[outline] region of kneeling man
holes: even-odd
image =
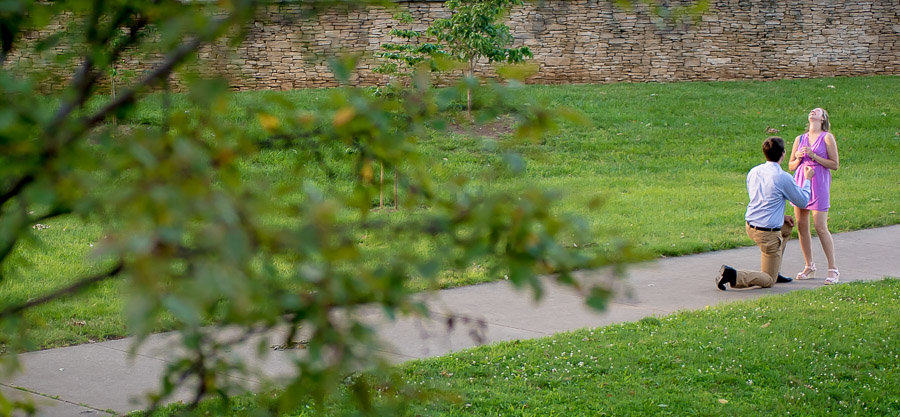
[[[778,282],[789,282],[793,279],[779,275],[783,254],[795,220],[784,214],[786,198],[799,207],[805,207],[810,197],[810,181],[814,174],[813,168],[807,166],[804,171],[805,180],[802,187],[798,187],[790,174],[784,171],[780,166],[785,154],[784,140],[779,137],[769,137],[764,142],[762,147],[766,162],[751,169],[747,177],[747,188],[749,196],[749,202],[745,216],[747,234],[761,249],[761,271],[736,270],[726,265],[722,266],[716,280],[717,289],[727,290],[726,284],[736,288],[760,287],[767,288]]]

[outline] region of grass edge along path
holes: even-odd
[[[859,282],[723,304],[702,310],[682,311],[663,317],[649,317],[639,321],[562,333],[539,339],[495,343],[439,357],[408,362],[397,368],[403,379],[423,392],[444,391],[444,395],[415,403],[405,415],[454,416],[568,416],[723,415],[898,415],[900,408],[900,339],[895,330],[896,318],[900,313],[900,280],[893,278],[871,282]],[[231,415],[242,417],[272,394],[240,397],[230,404]],[[356,410],[346,402],[339,401],[328,405],[326,416],[354,414]],[[323,415],[310,406],[287,415],[304,416]],[[172,405],[156,415],[167,416],[178,415],[181,405]],[[215,408],[210,401],[201,406],[201,414]],[[384,394],[375,403],[385,403],[389,396]]]

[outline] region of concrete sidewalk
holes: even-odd
[[[732,301],[822,287],[827,267],[818,240],[814,239],[815,258],[820,269],[815,280],[778,284],[770,289],[718,291],[713,282],[721,264],[748,269],[759,268],[759,250],[752,247],[659,260],[630,266],[627,280],[618,284],[620,290],[605,312],[598,313],[585,307],[583,299],[571,289],[548,284],[544,298],[535,304],[529,292],[518,292],[506,281],[440,291],[430,297],[431,319],[404,319],[393,322],[385,320],[375,312],[365,317],[377,326],[378,334],[393,347],[386,349],[383,355],[395,362],[440,355],[476,345],[467,326],[455,326],[449,332],[445,323],[449,317],[478,322],[486,342],[544,337],[557,332],[635,320],[650,316],[662,316],[684,309],[695,309]],[[24,372],[0,382],[0,389],[9,398],[31,398],[39,405],[38,416],[106,416],[126,413],[146,406],[146,394],[159,386],[160,376],[173,354],[167,343],[173,334],[160,334],[149,339],[133,357],[128,352],[133,340],[128,339],[21,354]],[[900,276],[900,225],[833,235],[842,282],[880,279],[886,276]],[[270,378],[292,368],[290,361],[294,351],[272,351],[263,360],[254,360],[262,373]],[[802,269],[803,262],[797,241],[793,239],[788,245],[782,270],[785,275],[793,276]],[[604,271],[580,273],[581,280],[606,279]],[[252,347],[233,352],[251,358]],[[260,381],[244,378],[241,382],[251,388]]]

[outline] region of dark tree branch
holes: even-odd
[[[27,225],[32,224],[65,214],[71,213],[71,209],[67,207],[58,206],[43,215],[33,218],[27,219],[17,226],[18,228],[23,229],[27,227]],[[15,233],[12,238],[1,247],[0,248],[0,264],[11,252],[19,238],[20,233]],[[23,206],[23,211],[27,210]],[[0,281],[2,281],[2,276],[0,276]]]
[[[49,144],[39,157],[38,165],[43,168],[44,162],[56,156],[63,147],[78,139],[80,135],[103,120],[111,113],[120,107],[133,101],[138,93],[164,76],[168,76],[179,63],[197,48],[220,31],[226,25],[240,14],[236,12],[228,17],[218,21],[204,37],[198,37],[183,45],[168,56],[166,61],[145,77],[136,85],[92,115],[83,119],[83,125],[78,129],[68,131],[61,141]],[[46,138],[53,137],[58,133],[63,122],[73,111],[85,102],[91,87],[99,77],[99,72],[91,72],[95,62],[88,56],[69,86],[78,86],[78,97],[62,105],[45,131]],[[111,53],[110,63],[139,38],[140,30],[146,26],[148,22],[144,16],[132,23],[127,40],[116,46]],[[32,172],[19,178],[10,189],[0,195],[0,207],[21,192],[25,187],[37,178]],[[123,14],[119,16],[124,20],[128,15]],[[118,26],[112,26],[111,31],[115,31]],[[114,33],[110,32],[108,38]]]
[[[0,208],[8,201],[20,193],[25,187],[36,179],[32,174],[26,174],[17,180],[10,189],[3,193],[0,197]]]
[[[172,391],[182,386],[191,374],[188,370],[181,372],[177,381],[171,381],[170,377],[174,375],[173,368],[174,365],[170,364],[164,377],[172,386]],[[156,415],[156,412],[163,403],[163,401],[169,397],[171,393],[167,394],[162,394],[155,397],[153,402],[144,411],[144,415],[149,416]]]
[[[20,210],[17,217],[13,222],[12,228],[15,232],[8,241],[4,242],[2,247],[0,247],[0,262],[6,258],[12,251],[21,234],[21,231],[24,227],[25,221],[23,220],[27,218],[27,206],[21,202],[18,208]],[[10,214],[10,216],[16,216],[16,214]],[[0,275],[0,280],[2,280],[2,275]],[[16,209],[12,208],[11,211]]]
[[[200,381],[193,398],[187,405],[187,411],[195,410],[199,405],[200,401],[208,390],[208,382],[205,375],[208,371],[205,366],[206,356],[203,351],[205,341],[201,340],[197,347],[191,349],[191,351],[196,352],[196,358],[190,358],[186,368],[177,373],[177,379],[173,381],[171,378],[176,375],[174,367],[180,365],[170,364],[167,372],[164,378],[169,382],[171,389],[167,392],[160,393],[149,406],[144,411],[144,415],[151,416],[156,414],[156,412],[166,399],[172,395],[176,389],[183,387],[192,375],[196,375]]]
[[[69,114],[84,103],[92,86],[100,76],[100,71],[91,71],[94,64],[91,57],[87,57],[84,64],[77,73],[70,85],[78,88],[78,97],[62,105],[45,131],[45,137],[49,139],[57,134],[62,123]],[[116,60],[122,52],[138,40],[140,32],[149,22],[143,16],[131,25],[128,36],[125,41],[118,45],[112,50],[110,62]],[[30,173],[22,176],[5,192],[0,197],[0,207],[21,192],[28,185],[36,179],[34,174]],[[77,138],[83,131],[72,134],[60,143],[54,143],[48,140],[48,146],[38,157],[38,164],[42,169],[45,162],[59,153],[60,148]],[[120,13],[111,30],[115,31],[118,27],[131,13]],[[113,36],[112,31],[102,38],[106,41]]]
[[[74,109],[78,107],[87,99],[90,83],[88,80],[94,65],[94,61],[92,56],[88,55],[77,72],[74,75],[69,84],[69,88],[75,89],[77,93],[75,98],[65,102],[59,108],[45,131],[45,136],[49,138],[54,136],[63,122]],[[88,30],[89,33],[95,29],[94,26],[97,22],[94,20]]]
[[[235,18],[235,14],[216,23],[206,36],[198,36],[183,44],[168,55],[164,62],[142,78],[139,82],[117,97],[95,113],[83,119],[83,129],[88,129],[102,121],[111,113],[121,107],[134,101],[138,94],[164,77],[168,77],[177,65],[204,43],[209,41],[223,27]]]
[[[96,82],[100,75],[100,71],[94,71],[95,62],[91,56],[86,56],[83,64],[75,74],[68,87],[76,89],[76,97],[60,106],[57,112],[45,131],[50,137],[54,134],[65,119],[74,109],[83,105],[91,88]],[[119,13],[112,21],[109,30],[100,37],[97,30],[102,12],[104,0],[95,0],[87,29],[86,40],[91,47],[99,47],[109,42],[113,37],[118,29],[135,11],[129,7],[122,8]],[[110,62],[114,61],[123,48],[114,48]],[[141,29],[147,23],[139,21],[131,27],[133,33],[136,26]],[[125,47],[130,46],[134,39],[125,42]]]
[[[191,367],[191,371],[197,376],[200,381],[199,385],[194,393],[194,397],[189,405],[189,409],[192,410],[196,409],[203,398],[209,389],[209,379],[207,376],[208,370],[205,365],[206,360],[206,356],[203,351],[203,345],[201,344],[196,350],[198,356]]]
[[[6,22],[0,22],[0,68],[2,68],[7,58],[9,53],[13,48],[15,38],[18,33],[18,28],[13,25]],[[21,16],[16,16],[17,20]]]
[[[92,276],[83,278],[72,284],[66,287],[61,288],[35,299],[30,300],[24,303],[6,308],[0,311],[0,318],[16,315],[27,309],[50,302],[67,295],[73,295],[97,283],[117,277],[124,269],[124,264],[120,261],[111,269],[105,272]]]
[[[63,104],[59,109],[45,131],[45,135],[49,138],[55,135],[66,118],[77,108],[81,107],[86,101],[92,88],[100,77],[104,68],[94,69],[95,62],[89,55],[80,69],[70,84],[70,88],[75,89],[76,95],[73,99]],[[128,37],[118,45],[114,45],[110,53],[109,62],[115,62],[123,51],[138,41],[140,32],[148,23],[144,16],[130,24]],[[112,24],[110,29],[94,47],[99,47],[106,44],[113,38],[118,27],[134,12],[130,9],[125,9]]]
[[[102,15],[105,1],[103,0],[93,0],[92,8],[89,20],[89,25],[86,32],[86,40],[89,45],[97,43],[98,38],[97,33],[98,33],[97,29]]]
[[[60,141],[51,144],[39,155],[38,164],[41,170],[47,161],[57,156],[64,147],[80,138],[83,133],[102,121],[111,113],[122,106],[132,102],[138,94],[163,77],[167,77],[177,65],[204,43],[215,39],[226,26],[239,18],[244,10],[237,10],[228,16],[217,21],[204,33],[183,44],[170,53],[164,62],[143,78],[140,82],[93,114],[82,119],[80,127],[65,130]],[[93,58],[88,56],[70,84],[70,88],[76,89],[77,96],[60,107],[45,132],[47,138],[57,136],[64,121],[75,109],[86,101],[92,86],[99,77],[99,72],[95,71]],[[84,278],[73,284],[22,304],[6,308],[0,312],[0,318],[19,313],[24,310],[56,299],[63,296],[76,293],[91,285],[117,276],[123,270],[124,266],[121,262],[110,271],[95,276]],[[137,41],[141,30],[148,22],[145,16],[131,23],[127,40],[113,47],[110,57],[114,60],[127,48]],[[12,183],[11,187],[0,195],[0,207],[21,193],[27,185],[35,181],[36,173],[27,173]],[[108,32],[99,39],[105,43],[112,39],[120,24],[134,12],[121,13],[116,17],[121,20],[112,23]],[[99,19],[93,19],[92,25],[96,25]],[[12,244],[5,252],[11,251]],[[89,32],[97,30],[94,26]]]
[[[128,27],[128,34],[124,41],[118,44],[113,45],[108,62],[106,66],[112,65],[126,49],[135,44],[139,39],[141,34],[141,30],[145,28],[149,22],[145,16],[141,16]],[[118,29],[118,25],[121,25],[125,20],[127,18],[132,15],[133,11],[129,10],[130,11],[123,11],[117,18],[122,20],[118,24],[113,26],[110,33],[105,38],[104,42],[109,42],[115,34]]]
[[[29,219],[26,224],[33,224],[38,222],[43,221],[63,215],[68,214],[72,212],[71,208],[66,206],[58,205],[53,207],[50,211],[40,216]]]

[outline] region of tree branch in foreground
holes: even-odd
[[[8,201],[19,194],[24,188],[36,179],[32,174],[26,174],[18,179],[9,189],[0,196],[0,208]]]
[[[76,109],[84,105],[88,98],[93,87],[102,74],[104,67],[94,70],[94,65],[93,58],[88,56],[82,68],[76,75],[70,84],[71,87],[76,89],[76,95],[72,100],[65,103],[60,107],[46,130],[48,136],[54,135],[66,118]],[[149,23],[145,17],[141,17],[130,25],[128,35],[122,43],[113,46],[110,53],[109,62],[115,62],[127,48],[137,43],[140,36],[140,31]],[[109,40],[104,37],[104,42]],[[124,20],[125,16],[119,16]],[[109,34],[109,39],[113,36]]]
[[[97,71],[91,74],[93,59],[88,56],[83,65],[75,75],[70,85],[78,88],[78,93],[76,98],[62,105],[54,116],[46,131],[48,136],[57,134],[60,126],[68,115],[87,100],[89,91],[100,75]],[[126,48],[134,44],[138,39],[140,30],[146,26],[148,22],[145,18],[140,18],[129,29],[129,35],[125,42],[115,47],[112,52],[111,62],[116,60]],[[15,182],[13,186],[0,196],[0,206],[17,195],[28,185],[37,178],[32,174],[25,174]],[[67,139],[61,145],[50,142],[48,147],[38,157],[42,163],[59,152],[58,147],[62,147],[72,139]],[[127,16],[120,16],[115,24],[121,23]],[[111,37],[111,34],[105,37]]]
[[[78,129],[69,131],[67,137],[44,151],[39,157],[41,161],[45,161],[57,154],[61,148],[78,139],[80,135],[102,121],[111,113],[120,107],[133,101],[138,93],[151,85],[163,76],[168,77],[177,65],[181,62],[191,53],[215,36],[227,24],[240,14],[236,12],[231,15],[217,22],[208,32],[207,36],[199,36],[181,46],[168,56],[165,61],[129,90],[122,94],[92,115],[83,119],[83,125]],[[35,175],[30,173],[24,175],[14,182],[11,188],[0,194],[0,206],[19,194],[28,185],[36,179]],[[50,126],[57,126],[76,106],[78,101],[84,101],[80,98],[77,100],[69,103],[60,108]],[[133,28],[130,38],[137,38],[137,30],[148,22],[142,19]],[[87,71],[88,66],[81,69],[82,73]],[[79,74],[76,78],[87,76]]]
[[[190,41],[182,45],[166,57],[165,61],[148,74],[135,85],[124,93],[117,96],[115,100],[111,101],[95,113],[83,119],[84,123],[83,129],[88,129],[105,119],[107,115],[111,113],[120,107],[133,101],[138,93],[153,84],[161,78],[169,76],[176,66],[184,60],[188,55],[196,50],[203,44],[211,40],[206,36],[197,36]],[[221,20],[215,24],[209,32],[212,37],[216,33],[231,20],[237,16],[232,15],[227,18]]]
[[[32,218],[25,218],[23,222],[15,227],[19,228],[27,228],[27,226],[72,212],[71,208],[61,206],[57,206],[48,212],[40,216]],[[11,252],[13,248],[22,234],[17,232],[6,242],[0,247],[0,263],[2,263]],[[0,275],[0,282],[4,278]]]
[[[66,287],[61,288],[35,299],[30,300],[24,303],[6,308],[0,311],[0,319],[10,316],[18,314],[25,310],[57,299],[64,296],[75,294],[85,289],[90,286],[117,276],[124,270],[124,265],[121,261],[110,270],[100,274],[84,278]]]

